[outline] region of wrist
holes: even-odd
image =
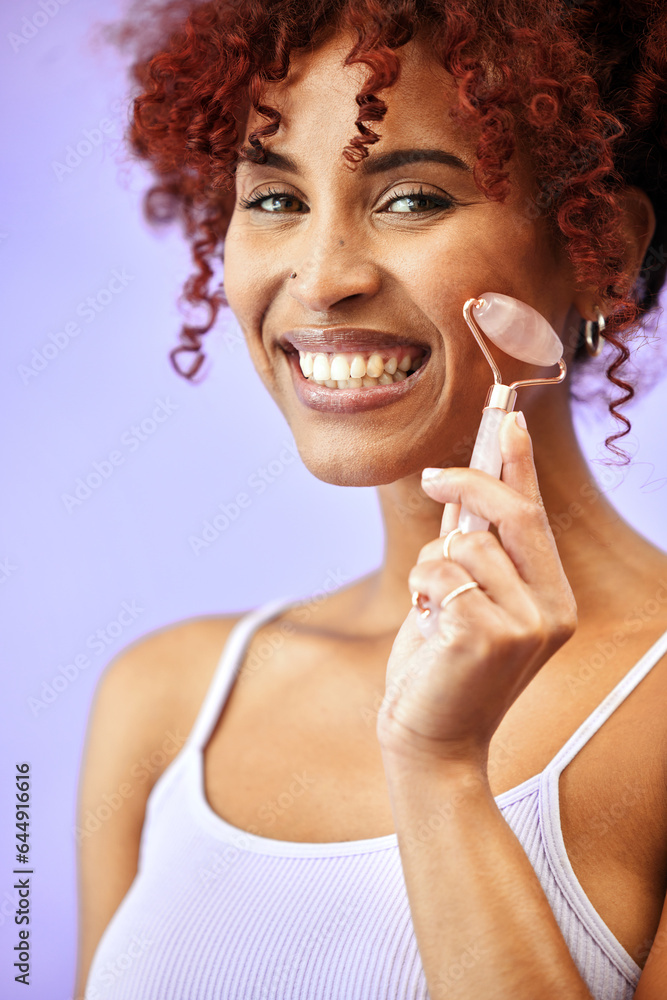
[[[384,770],[395,827],[401,839],[420,842],[427,840],[446,822],[451,830],[460,824],[466,829],[483,821],[480,811],[486,809],[494,800],[487,773],[475,763],[465,760],[446,759],[404,754],[384,747],[382,751]]]
[[[488,785],[488,748],[442,740],[433,740],[405,730],[393,721],[384,724],[378,721],[377,735],[385,769],[388,775],[401,776],[423,775],[425,771],[438,775],[444,781],[467,784],[471,783]]]

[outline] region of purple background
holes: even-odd
[[[3,145],[0,259],[4,329],[1,397],[4,415],[0,447],[4,480],[0,543],[3,674],[0,787],[0,995],[8,999],[27,995],[13,980],[15,925],[13,787],[14,763],[29,760],[32,772],[31,859],[35,871],[31,901],[32,1000],[69,1000],[73,990],[76,938],[75,808],[79,767],[89,708],[98,677],[111,658],[141,635],[181,618],[243,610],[280,595],[305,596],[323,587],[331,570],[349,580],[375,568],[382,558],[382,536],[374,490],[333,487],[314,478],[298,459],[284,461],[291,432],[252,368],[233,317],[227,315],[207,338],[207,379],[194,387],[175,375],[167,359],[182,320],[175,301],[190,270],[189,251],[176,228],[156,237],[141,220],[140,198],[149,178],[140,166],[125,167],[120,137],[126,119],[127,91],[122,60],[110,49],[90,45],[93,19],[112,20],[123,7],[108,0],[94,3],[21,0],[3,6],[0,21]],[[667,477],[662,385],[628,408],[634,431],[624,443],[637,457],[630,469],[609,472],[594,466],[622,515],[658,544],[667,549],[664,509]],[[195,554],[189,539],[241,490],[251,495],[251,503],[207,548]],[[579,410],[576,423],[588,457],[604,457],[603,438],[613,427],[600,411]],[[64,497],[115,450],[122,458],[90,496],[68,511]],[[150,417],[160,400],[164,417],[138,442],[131,428]],[[79,163],[62,171],[67,151],[87,138],[104,140],[83,150]],[[110,625],[114,634],[98,652],[87,646],[88,636]],[[665,363],[650,342],[640,352],[647,370]],[[113,626],[125,601],[139,609],[131,625]],[[271,462],[272,481],[262,493],[254,484]],[[25,372],[54,338],[41,371]],[[83,315],[76,309],[91,296],[99,311]],[[83,652],[89,656],[85,669],[66,669]],[[27,34],[33,17],[39,26],[18,47],[13,35]],[[124,286],[108,286],[115,271],[126,274]],[[77,321],[79,334],[67,340],[62,331]]]

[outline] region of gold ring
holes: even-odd
[[[460,528],[456,527],[448,532],[444,539],[443,548],[443,552],[444,558],[449,559],[451,558],[449,554],[449,547],[452,537],[456,534],[463,534]]]
[[[440,609],[444,610],[449,603],[455,598],[466,591],[477,588],[481,585],[475,581],[471,581],[458,587],[445,597],[440,604]]]
[[[431,608],[427,606],[424,606],[424,602],[428,600],[428,597],[418,591],[413,591],[411,597],[413,607],[417,608],[421,619],[425,619],[429,617],[431,613]]]

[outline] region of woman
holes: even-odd
[[[105,673],[98,690],[81,786],[81,814],[125,782],[125,805],[80,847],[81,935],[77,993],[92,998],[476,997],[659,1000],[667,980],[667,722],[667,556],[623,521],[591,478],[573,432],[570,376],[602,348],[616,407],[633,394],[620,369],[640,321],[654,305],[664,276],[665,211],[658,192],[664,161],[667,14],[657,2],[612,9],[606,4],[433,2],[211,2],[152,8],[121,26],[121,41],[138,40],[132,144],[160,178],[147,203],[151,220],[183,217],[200,273],[187,285],[191,301],[209,301],[213,319],[223,297],[208,290],[211,257],[224,240],[224,291],[260,376],[286,418],[307,468],[330,484],[377,486],[387,541],[382,567],[318,602],[273,601],[249,614],[183,622],[126,650]],[[542,313],[564,342],[565,381],[524,388],[501,428],[502,478],[467,467],[491,372],[461,313],[464,302],[485,292],[508,294]],[[493,348],[505,381],[551,375]],[[178,350],[197,372],[205,329],[186,328]],[[425,639],[415,593],[445,606]],[[491,523],[490,531],[455,532],[461,504]],[[266,553],[250,552],[247,571],[263,572]],[[323,524],[317,545],[336,546]],[[160,758],[166,732],[180,737]]]

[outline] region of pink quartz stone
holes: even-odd
[[[481,307],[473,307],[473,314],[479,325],[488,338],[505,353],[519,360],[539,366],[549,366],[557,363],[563,355],[563,344],[551,326],[543,316],[529,305],[511,297],[500,293],[485,293],[477,297],[484,302]]]

